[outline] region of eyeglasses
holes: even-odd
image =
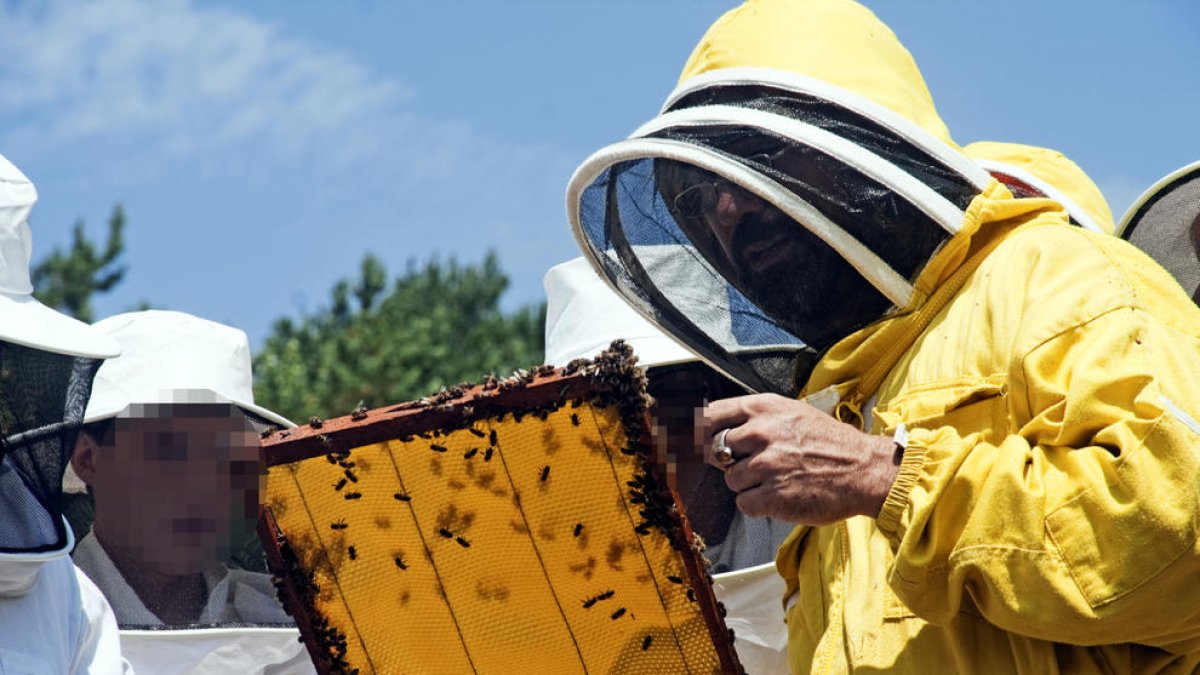
[[[675,211],[684,218],[694,220],[701,220],[715,209],[719,194],[722,189],[729,190],[733,183],[726,179],[720,179],[713,181],[708,181],[696,183],[686,188],[676,195],[672,202]],[[788,149],[784,147],[770,151],[757,153],[746,157],[742,161],[774,169],[774,164]]]

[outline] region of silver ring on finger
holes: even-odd
[[[736,460],[731,449],[726,445],[726,439],[729,429],[723,429],[714,437],[713,456],[716,463],[723,467],[727,467],[733,464]]]

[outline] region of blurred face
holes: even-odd
[[[707,449],[702,440],[702,432],[697,423],[706,402],[746,394],[744,390],[725,378],[703,363],[693,362],[669,366],[655,367],[648,370],[648,390],[655,400],[653,413],[656,442],[661,452],[665,452],[669,475],[681,465],[703,467]]]
[[[233,518],[244,517],[257,501],[259,437],[235,407],[202,404],[203,416],[179,406],[157,406],[166,414],[140,418],[116,419],[114,446],[96,449],[93,472],[82,476],[92,486],[98,532],[107,546],[119,546],[165,574],[192,574],[225,560],[229,553],[229,534]]]

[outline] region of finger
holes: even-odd
[[[774,496],[766,486],[760,486],[738,493],[736,500],[737,508],[747,516],[754,518],[769,517],[775,514],[778,509],[774,503]]]
[[[706,405],[703,411],[703,425],[705,426],[706,436],[710,440],[718,432],[724,429],[738,426],[749,420],[751,416],[743,401],[749,397],[734,397],[710,402]]]
[[[730,490],[739,493],[753,488],[763,483],[767,475],[767,471],[756,456],[740,460],[727,467],[725,471],[725,481]]]

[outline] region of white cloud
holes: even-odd
[[[199,155],[248,146],[288,160],[317,149],[336,162],[352,162],[376,147],[361,137],[382,126],[396,126],[404,117],[398,113],[409,92],[403,84],[377,77],[348,55],[291,37],[277,27],[217,8],[199,8],[184,0],[112,0],[101,2],[49,3],[10,9],[0,20],[0,113],[25,121],[7,133],[62,145],[91,140],[142,141],[141,153],[155,151],[164,158],[193,159]]]
[[[69,149],[72,154],[101,156],[105,169],[143,178],[170,171],[195,171],[205,176],[223,173],[272,179],[281,171],[343,177],[421,191],[449,178],[494,182],[497,177],[568,170],[561,152],[481,135],[468,121],[437,118],[410,109],[414,95],[408,84],[374,73],[348,53],[290,35],[284,28],[222,8],[199,6],[189,0],[81,0],[10,6],[0,12],[0,145],[21,145],[41,153]]]
[[[132,220],[127,237],[131,274],[114,295],[102,299],[103,311],[116,311],[143,299],[229,321],[260,337],[270,318],[286,311],[296,293],[323,299],[334,279],[353,271],[365,250],[384,256],[398,273],[404,260],[439,253],[476,261],[486,248],[497,248],[522,302],[540,297],[542,270],[573,252],[563,213],[562,191],[575,161],[565,150],[536,143],[515,142],[481,131],[474,121],[487,110],[464,110],[460,119],[447,119],[419,110],[413,90],[399,76],[376,73],[346,49],[300,38],[285,26],[190,0],[51,0],[38,4],[0,2],[0,151],[20,159],[44,193],[38,217],[38,249],[45,252],[86,204],[124,202]],[[256,303],[236,302],[249,286],[255,288]]]

